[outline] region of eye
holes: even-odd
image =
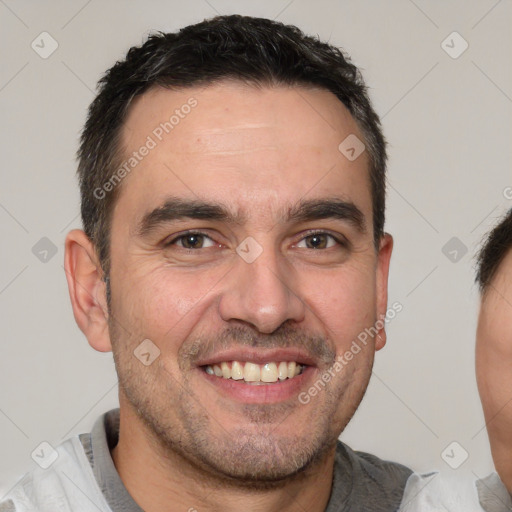
[[[297,245],[297,247],[304,247],[310,249],[325,249],[333,247],[337,244],[342,246],[346,245],[337,238],[330,234],[323,232],[315,232],[308,235],[301,240]],[[305,246],[300,244],[305,243]]]
[[[166,247],[173,245],[176,245],[185,249],[200,249],[210,247],[217,245],[210,237],[203,233],[199,232],[188,232],[177,237],[173,239],[165,244]]]

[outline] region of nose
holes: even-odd
[[[291,320],[299,323],[304,319],[305,311],[305,304],[299,295],[300,291],[295,272],[271,249],[265,249],[254,262],[249,263],[241,257],[237,257],[234,263],[235,267],[227,274],[225,284],[219,305],[219,312],[222,319],[227,322],[235,320],[249,323],[261,333],[272,333],[285,322]]]

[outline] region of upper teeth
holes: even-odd
[[[299,375],[303,369],[302,365],[295,362],[270,362],[260,365],[250,362],[246,362],[232,361],[206,366],[205,370],[208,374],[213,375],[227,379],[240,380],[247,382],[259,382],[272,383]]]

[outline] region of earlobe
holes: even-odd
[[[376,282],[377,298],[377,310],[378,332],[375,342],[375,349],[380,350],[385,346],[387,339],[385,328],[385,319],[387,310],[388,292],[388,283],[389,269],[393,245],[393,237],[386,232],[382,237],[380,241],[377,265],[377,278]]]
[[[92,242],[82,230],[73,230],[67,235],[65,245],[65,269],[69,292],[75,319],[79,327],[86,336],[91,346],[98,351],[105,352],[112,350],[108,328],[108,310],[106,300],[106,289],[102,271]]]

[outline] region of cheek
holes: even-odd
[[[495,413],[511,400],[512,392],[512,309],[501,301],[483,309],[480,315],[477,330],[476,353],[476,370],[478,385],[484,408],[490,412]]]
[[[113,297],[113,305],[117,306],[114,311],[115,315],[128,326],[138,331],[143,337],[147,337],[159,345],[172,346],[184,340],[207,306],[208,302],[208,293],[212,291],[219,280],[218,272],[200,272],[196,270],[179,270],[163,267],[150,269],[140,266],[134,271],[129,273],[130,278],[122,281],[117,292]]]
[[[376,320],[376,306],[375,279],[370,270],[362,271],[358,268],[346,268],[337,272],[318,274],[305,282],[308,305],[321,322],[327,329],[327,335],[333,338],[337,345],[346,346],[362,332],[367,328],[372,326]]]

